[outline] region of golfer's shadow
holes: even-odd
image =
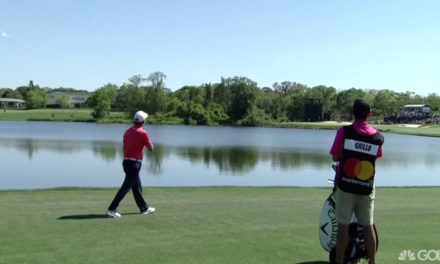
[[[56,220],[80,220],[97,219],[113,219],[107,216],[109,215],[105,214],[83,214],[81,215],[71,215],[61,216]],[[124,213],[124,215],[131,215],[138,214],[140,213]]]
[[[56,219],[59,220],[79,220],[96,219],[102,219],[107,218],[109,217],[105,214],[85,214],[81,215],[70,215],[62,216]]]
[[[327,261],[307,261],[305,262],[299,262],[294,264],[329,264],[329,262]]]

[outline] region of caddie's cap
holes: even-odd
[[[142,111],[137,111],[134,116],[134,121],[137,122],[141,122],[145,121],[145,120],[148,116],[148,114],[146,112]]]

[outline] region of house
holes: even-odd
[[[59,99],[63,98],[63,97],[67,99],[70,104],[70,107],[74,108],[78,108],[83,107],[86,101],[93,93],[85,93],[81,92],[75,93],[61,92],[57,91],[55,92],[51,92],[47,93],[48,102],[47,103],[47,107],[60,107]]]
[[[25,101],[21,99],[9,98],[0,98],[0,104],[1,108],[15,108],[19,109],[24,107]]]

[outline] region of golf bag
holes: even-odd
[[[335,198],[337,194],[336,189],[334,185],[333,191],[324,203],[321,214],[319,230],[320,243],[323,249],[329,252],[329,260],[331,264],[336,263],[336,244],[338,224],[336,218],[336,207]],[[353,215],[349,227],[349,242],[345,252],[345,263],[350,264],[357,264],[362,258],[367,258],[367,254],[365,242],[364,227],[358,224],[355,215]],[[375,225],[373,225],[377,243],[376,244],[376,250],[378,249],[379,241]],[[333,183],[336,181],[328,181]],[[335,165],[333,167],[335,170]]]

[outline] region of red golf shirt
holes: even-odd
[[[144,148],[145,146],[149,151],[153,150],[153,145],[150,140],[148,133],[143,129],[142,125],[134,125],[126,130],[123,137],[124,154],[124,158],[130,158],[138,160],[142,160]]]

